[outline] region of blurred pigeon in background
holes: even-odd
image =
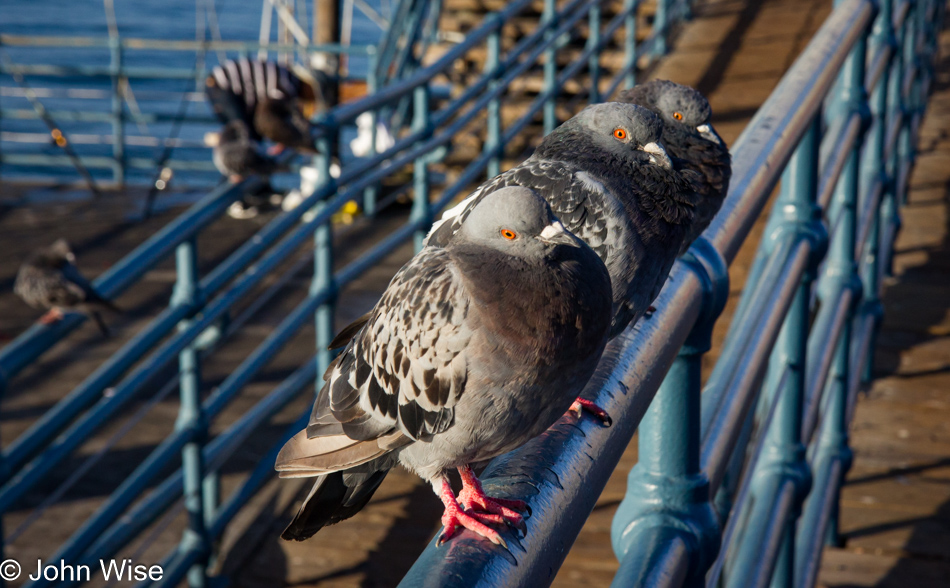
[[[720,208],[727,191],[731,173],[731,157],[726,145],[716,132],[710,122],[712,111],[706,98],[693,88],[664,80],[653,80],[622,92],[617,101],[639,105],[651,110],[662,118],[664,125],[661,141],[678,169],[691,169],[703,176],[697,187],[702,197],[697,204],[694,224],[683,246],[683,252],[707,228]]]
[[[233,183],[241,182],[248,175],[257,175],[268,176],[279,169],[277,162],[266,154],[258,141],[254,139],[250,130],[243,121],[235,120],[225,125],[217,135],[210,133],[206,140],[213,148],[213,161],[218,170]]]
[[[14,286],[14,292],[31,307],[49,311],[39,320],[43,324],[51,324],[64,318],[63,310],[73,310],[81,312],[93,318],[103,335],[108,336],[110,333],[98,310],[106,309],[116,312],[122,312],[110,301],[105,299],[96,292],[88,280],[83,277],[75,265],[75,256],[64,239],[59,239],[52,246],[37,251],[20,267]]]
[[[589,106],[547,135],[533,155],[520,165],[486,182],[464,201],[446,212],[427,237],[427,245],[441,245],[455,233],[477,203],[488,194],[502,186],[519,185],[531,188],[550,203],[554,212],[568,229],[588,244],[606,264],[612,280],[614,316],[609,336],[616,336],[645,312],[662,287],[693,222],[693,211],[697,198],[694,185],[699,178],[692,172],[675,171],[659,140],[663,125],[661,120],[647,109],[629,104],[604,103]]]
[[[556,221],[548,204],[530,190],[512,187],[485,194],[442,245],[426,247],[398,272],[371,313],[341,333],[334,343],[347,345],[324,375],[325,383],[315,402],[309,426],[290,440],[280,452],[275,466],[282,477],[318,477],[308,497],[282,536],[286,539],[305,540],[324,526],[351,517],[367,503],[390,468],[400,463],[429,482],[444,504],[442,541],[450,538],[458,527],[465,527],[502,546],[506,542],[489,524],[504,523],[523,528],[522,502],[487,498],[469,464],[485,461],[516,448],[545,430],[566,412],[592,374],[605,346],[611,317],[611,286],[605,266],[593,251]],[[456,499],[449,482],[448,471],[458,468],[464,487]]]

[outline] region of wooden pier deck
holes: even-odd
[[[855,460],[842,499],[843,547],[827,549],[819,583],[830,588],[863,586],[933,588],[950,586],[950,56],[950,35],[944,34],[935,90],[922,131],[919,159],[895,259],[895,277],[886,285],[884,329],[878,343],[874,383],[859,402],[852,432]],[[298,481],[271,481],[224,539],[218,565],[240,587],[394,587],[438,528],[441,505],[421,479],[396,469],[363,513],[302,543],[284,543],[277,537],[310,484]],[[719,133],[731,144],[829,13],[830,0],[710,0],[699,5],[695,19],[684,27],[672,51],[649,75],[694,85],[710,97]],[[116,261],[182,209],[170,209],[145,224],[127,222],[128,203],[109,199],[96,205],[20,206],[0,211],[0,335],[1,342],[11,339],[36,317],[9,293],[18,262],[32,248],[64,235],[79,244],[80,266],[93,276]],[[129,313],[116,319],[116,338],[104,340],[87,324],[15,379],[0,408],[0,431],[4,446],[113,352],[166,303],[174,277],[172,264],[151,272],[144,285],[117,300]],[[155,408],[156,413],[107,451],[98,474],[72,488],[38,523],[7,547],[6,555],[27,561],[49,555],[104,499],[108,493],[171,428],[177,406],[174,393]],[[626,474],[637,459],[634,441],[608,485],[553,585],[560,587],[608,586],[617,566],[609,541],[610,522],[626,488]],[[278,323],[306,289],[310,271],[305,269],[248,326],[247,332],[226,345],[204,373],[210,385],[220,381]],[[222,420],[227,423],[313,353],[313,330],[305,327],[297,341],[281,354],[229,409]],[[412,250],[407,245],[341,295],[340,327],[366,310]],[[218,260],[259,227],[258,221],[221,220],[199,244],[206,264]],[[155,543],[136,542],[127,549],[141,561],[154,561],[177,542],[183,522],[180,514],[155,526]],[[758,239],[755,233],[733,266],[731,302],[715,334],[721,342]],[[4,518],[5,532],[15,531],[53,489],[51,484]],[[229,464],[222,484],[229,490],[247,469],[266,438],[249,447],[250,459]],[[341,257],[357,253],[365,227],[357,225],[338,236]],[[113,426],[81,449],[69,469],[107,444],[118,428]],[[269,429],[273,434],[303,410],[303,400],[277,416]],[[399,222],[402,213],[396,211],[382,223]],[[718,352],[718,344],[706,359],[710,368]],[[10,196],[0,183],[0,200]]]

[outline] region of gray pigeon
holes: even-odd
[[[612,280],[614,316],[610,332],[611,339],[646,312],[664,283],[693,221],[693,208],[698,196],[693,185],[699,178],[694,172],[674,170],[659,140],[663,125],[661,120],[647,109],[629,104],[604,103],[589,106],[547,135],[533,155],[520,165],[486,182],[458,206],[446,212],[427,237],[427,245],[440,245],[456,232],[474,206],[487,194],[503,186],[519,185],[531,188],[550,203],[553,210],[569,230],[587,243],[605,263]]]
[[[114,304],[97,293],[88,280],[84,278],[75,265],[75,256],[64,239],[59,239],[52,246],[37,251],[20,267],[14,285],[14,292],[31,307],[49,311],[39,321],[44,324],[51,324],[63,318],[63,309],[77,310],[93,318],[103,335],[108,336],[109,331],[98,310],[106,309],[116,312],[121,312]]]
[[[550,427],[570,406],[592,374],[605,346],[610,319],[611,290],[607,270],[593,251],[565,229],[541,198],[528,189],[513,187],[487,194],[444,245],[425,247],[396,274],[371,314],[337,337],[350,341],[324,375],[325,384],[315,402],[309,426],[289,440],[277,457],[276,468],[282,477],[317,477],[314,487],[282,537],[301,541],[324,527],[355,515],[369,500],[389,470],[399,463],[431,483],[445,506],[443,541],[461,525],[503,546],[502,536],[484,523],[504,523],[524,527],[519,511],[525,503],[487,498],[469,466],[513,450]],[[456,499],[447,472],[458,468],[464,488]]]
[[[225,125],[219,134],[212,153],[214,163],[218,170],[232,182],[239,182],[247,176],[253,174],[268,176],[277,171],[279,167],[275,160],[265,154],[260,144],[254,139],[250,130],[244,122],[239,120],[234,120]]]
[[[706,98],[693,88],[664,80],[653,80],[624,91],[618,96],[618,101],[640,105],[651,110],[661,117],[664,123],[662,142],[677,168],[693,170],[701,174],[702,179],[698,186],[702,197],[697,204],[694,224],[683,246],[683,251],[707,228],[719,210],[727,191],[731,173],[731,158],[728,148],[710,123],[712,111]]]

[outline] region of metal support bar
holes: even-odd
[[[556,92],[555,81],[557,70],[557,54],[556,41],[552,41],[545,52],[545,57],[543,69],[543,90],[549,94],[545,101],[543,111],[543,129],[546,136],[557,126],[556,107]],[[544,9],[542,15],[542,25],[545,29],[545,40],[550,41],[554,38],[554,30],[557,26],[556,0],[544,0]]]
[[[811,476],[805,457],[805,448],[801,441],[802,418],[806,386],[807,337],[810,318],[811,287],[817,267],[826,250],[827,234],[821,220],[821,209],[817,206],[818,188],[818,160],[821,128],[821,114],[817,113],[784,171],[781,196],[775,207],[783,213],[766,243],[767,251],[790,234],[806,239],[811,243],[809,264],[799,283],[772,355],[770,368],[776,388],[772,402],[777,403],[777,413],[771,427],[763,433],[766,437],[763,456],[757,465],[751,483],[751,504],[766,502],[776,486],[784,488],[790,482],[794,490],[794,499],[785,514],[788,518],[779,522],[781,539],[778,556],[772,575],[771,588],[791,588],[793,583],[795,532],[799,509],[810,488]],[[770,536],[765,533],[774,522],[750,517],[734,560],[729,563],[725,584],[729,586],[752,586],[753,578],[747,575],[748,563],[759,557],[760,543]]]
[[[112,140],[112,155],[114,160],[113,171],[113,181],[121,186],[125,183],[125,157],[124,104],[122,94],[128,79],[122,76],[123,66],[123,49],[118,37],[110,37],[110,61],[112,92],[111,102],[113,135]]]
[[[600,92],[599,88],[600,76],[600,53],[595,50],[600,44],[601,12],[601,8],[599,4],[594,4],[590,10],[588,20],[588,32],[587,47],[592,50],[589,59],[588,69],[590,77],[589,85],[590,89],[589,100],[590,104],[600,102]]]
[[[624,51],[624,80],[625,88],[632,88],[636,83],[637,52],[636,47],[636,22],[637,16],[636,12],[639,4],[638,0],[624,0],[625,22]]]
[[[488,165],[486,169],[486,174],[489,179],[498,175],[501,171],[500,166],[503,149],[501,145],[501,97],[494,97],[489,103],[487,109],[487,118],[486,139],[483,152],[490,154]],[[499,30],[494,30],[487,40],[487,56],[485,71],[493,80],[497,79],[501,73],[499,67],[501,47],[501,35]],[[494,81],[489,84],[489,89],[496,89],[498,81]]]
[[[185,509],[188,515],[188,527],[182,538],[182,543],[195,546],[203,556],[188,571],[188,581],[190,588],[205,588],[207,581],[206,569],[211,553],[211,543],[207,528],[207,514],[205,510],[209,503],[205,495],[204,477],[205,469],[202,457],[202,448],[206,439],[208,425],[201,406],[201,369],[199,351],[193,342],[179,353],[179,383],[181,402],[175,429],[190,431],[189,440],[182,449],[182,466]],[[180,244],[176,251],[177,280],[171,304],[195,308],[199,306],[202,294],[198,287],[197,250],[195,239]],[[180,329],[187,328],[190,322],[186,320],[180,324]]]
[[[333,240],[332,222],[319,223],[314,230],[314,276],[311,283],[310,296],[315,297],[322,292],[327,292],[326,301],[315,310],[316,345],[317,349],[316,360],[317,374],[325,373],[335,353],[327,348],[335,335],[334,321],[337,290],[337,285],[334,277]],[[333,144],[329,136],[339,131],[331,127],[326,134],[317,139],[316,143],[318,154],[313,158],[319,184],[317,190],[328,187],[334,189],[336,182],[330,171]],[[329,205],[325,202],[318,202],[313,208],[313,213],[320,213]],[[315,382],[315,392],[319,392],[323,385],[322,378],[317,378]]]
[[[840,217],[830,247],[830,256],[819,286],[819,296],[824,300],[832,301],[837,291],[848,288],[855,292],[853,303],[860,301],[861,283],[855,260],[855,248],[860,187],[860,145],[855,145],[847,160],[834,197],[839,203]],[[851,370],[850,353],[852,338],[852,320],[845,320],[835,353],[831,373],[830,403],[825,415],[830,425],[823,430],[819,442],[821,455],[835,457],[846,464],[842,469],[842,475],[847,471],[851,453],[848,442],[846,411]],[[840,103],[845,110],[841,115],[846,117],[858,112],[866,129],[870,116],[865,80],[867,37],[863,35],[855,45],[843,68],[840,85],[842,92]],[[838,542],[837,512],[829,520],[827,542],[834,545]]]
[[[718,554],[720,529],[711,503],[708,479],[700,469],[700,404],[702,355],[711,348],[712,329],[728,297],[728,269],[719,254],[704,238],[699,238],[682,259],[700,280],[703,291],[701,313],[640,424],[639,433],[639,461],[629,474],[627,492],[613,520],[611,531],[612,544],[621,564],[612,584],[616,588],[642,585],[653,563],[662,558],[659,551],[643,548],[659,538],[665,538],[656,548],[664,551],[675,538],[685,547],[681,563],[684,568],[685,582],[689,585],[699,584]]]
[[[414,235],[415,250],[419,252],[422,248],[431,223],[430,181],[428,167],[432,155],[426,154],[416,158],[413,165],[413,182],[414,190],[411,220],[419,226]],[[415,90],[413,96],[413,120],[412,125],[413,131],[419,132],[423,139],[428,139],[431,132],[430,105],[430,94],[428,85],[419,85]]]
[[[669,50],[668,38],[670,31],[674,0],[657,0],[656,5],[656,12],[654,16],[652,35],[655,40],[653,45],[652,54],[656,58],[667,54]]]

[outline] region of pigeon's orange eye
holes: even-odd
[[[625,140],[627,137],[627,133],[624,129],[620,128],[616,128],[613,132],[614,137],[620,140]]]
[[[679,121],[683,120],[683,114],[679,112],[674,112],[673,115],[674,119],[678,120]]]
[[[508,240],[514,240],[517,236],[517,235],[514,231],[507,229],[502,229],[500,232],[503,237]]]

